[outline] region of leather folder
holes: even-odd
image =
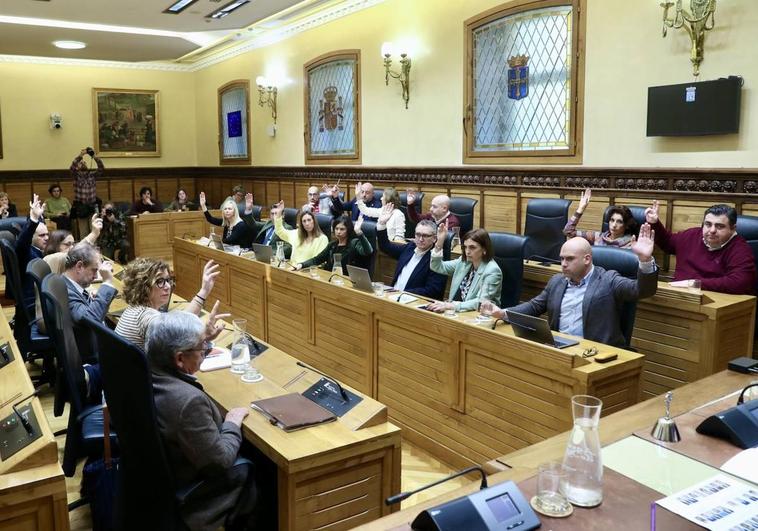
[[[272,424],[276,425],[288,432],[336,420],[335,415],[298,393],[292,393],[271,398],[253,401],[251,407],[266,416]]]

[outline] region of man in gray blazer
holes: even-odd
[[[568,240],[562,247],[560,253],[562,273],[553,276],[539,295],[531,300],[511,308],[512,311],[538,317],[547,311],[549,324],[552,330],[623,348],[627,344],[621,331],[620,314],[623,303],[653,296],[657,288],[658,271],[652,256],[654,247],[654,234],[647,223],[641,229],[639,237],[632,247],[640,262],[636,280],[629,279],[616,272],[592,265],[592,248],[585,239],[578,237]],[[490,305],[494,317],[505,318],[505,311]]]
[[[96,361],[97,348],[94,335],[89,328],[81,324],[84,316],[102,322],[106,315],[113,299],[117,293],[117,289],[112,285],[112,267],[110,262],[102,262],[100,252],[94,247],[85,242],[81,242],[70,250],[66,258],[65,269],[63,276],[66,282],[69,308],[74,326],[74,331],[81,357],[84,362],[92,363]],[[99,273],[104,282],[93,297],[87,290]]]
[[[214,531],[223,525],[228,529],[252,529],[254,524],[252,516],[257,498],[251,462],[238,457],[243,437],[241,426],[250,409],[246,407],[233,408],[223,417],[194,375],[211,347],[209,342],[223,329],[223,323],[215,324],[215,315],[209,318],[207,327],[196,315],[181,311],[160,314],[149,326],[146,341],[147,356],[151,367],[158,426],[162,435],[171,469],[179,487],[203,481],[181,507],[181,517],[189,529]]]

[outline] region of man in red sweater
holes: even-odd
[[[706,210],[701,228],[692,228],[676,233],[668,232],[658,218],[658,201],[654,201],[652,207],[645,210],[646,220],[655,231],[655,243],[665,252],[676,256],[676,266],[673,285],[688,286],[690,280],[700,280],[702,289],[725,293],[755,295],[756,267],[752,252],[745,239],[737,234],[736,228],[737,214],[734,208],[724,204],[713,205]]]

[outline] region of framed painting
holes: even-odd
[[[361,164],[360,105],[360,50],[341,50],[320,56],[304,65],[305,131],[305,164]]]
[[[159,92],[155,90],[142,90],[93,88],[93,99],[94,133],[95,137],[94,148],[101,157],[160,157],[159,128],[160,124],[159,111]]]
[[[250,122],[249,118],[250,84],[248,80],[234,80],[218,88],[219,163],[223,165],[230,164],[249,164],[251,160],[250,139]]]

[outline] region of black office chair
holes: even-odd
[[[545,259],[558,261],[561,247],[566,240],[563,230],[568,220],[568,211],[571,201],[563,199],[531,199],[527,205],[527,209],[524,235],[530,238],[525,250],[526,259]]]
[[[742,215],[737,215],[737,233],[745,239],[750,247],[757,265],[758,267],[758,217]],[[754,335],[758,337],[758,312],[756,312],[756,324],[754,332]],[[756,286],[756,294],[758,294],[758,283]]]
[[[489,233],[492,242],[495,259],[503,274],[500,307],[505,308],[517,305],[520,301],[522,286],[523,272],[524,250],[529,238],[522,235],[500,232],[493,232]]]
[[[61,276],[50,274],[42,280],[41,303],[47,306],[47,311],[52,320],[50,333],[55,343],[57,354],[57,361],[62,370],[66,382],[67,400],[70,406],[66,440],[62,465],[64,473],[67,477],[74,477],[78,460],[83,457],[97,458],[103,455],[103,413],[99,395],[88,397],[87,386],[82,362],[73,332],[73,325],[69,309],[66,282]],[[112,447],[117,448],[116,434],[111,430]]]
[[[405,238],[414,238],[415,224],[412,223],[408,214],[407,196],[407,192],[399,192],[399,196],[401,204],[401,209],[405,215],[406,221]],[[424,196],[424,192],[418,192],[413,206],[418,214],[421,214],[422,210],[422,203]]]
[[[362,230],[365,236],[372,246],[373,251],[370,256],[365,257],[357,255],[354,259],[355,265],[367,269],[372,279],[374,278],[374,273],[376,261],[376,257],[378,252],[378,244],[376,226],[376,222],[372,221],[363,221]]]
[[[86,318],[84,323],[94,334],[100,347],[100,365],[103,388],[113,424],[118,433],[120,458],[119,469],[119,495],[116,500],[115,519],[121,529],[185,529],[178,515],[181,506],[202,498],[204,481],[199,481],[178,487],[172,473],[158,425],[151,373],[145,353],[137,347],[94,320]],[[246,476],[253,477],[253,463],[246,459],[238,458],[234,466],[248,468]]]
[[[40,333],[36,323],[36,317],[25,303],[23,293],[24,293],[18,259],[14,246],[6,239],[0,239],[0,247],[6,279],[6,296],[12,293],[15,303],[15,314],[13,322],[13,333],[24,362],[29,362],[40,359],[43,363],[41,375],[31,377],[37,386],[47,383],[54,385],[55,379],[55,370],[54,366],[55,348],[50,338],[46,335]]]
[[[643,225],[646,221],[645,215],[645,211],[648,207],[644,206],[632,205],[625,205],[631,212],[633,217],[637,223],[638,226],[637,229]],[[609,205],[605,210],[603,216],[603,221],[601,229],[601,232],[604,232],[608,230],[608,225],[610,214],[610,210],[615,205]]]
[[[298,213],[300,209],[294,208],[284,208],[283,217],[284,223],[289,225],[294,228],[296,228],[297,218]]]
[[[8,217],[10,218],[0,219],[0,231],[9,231],[15,236],[19,235],[23,227],[27,221],[25,217]]]
[[[474,210],[478,200],[465,197],[454,197],[450,199],[449,211],[459,217],[460,225],[460,235],[462,237],[473,228],[474,218]]]
[[[321,231],[325,234],[327,238],[331,239],[332,231],[331,225],[334,218],[330,215],[326,214],[318,213],[315,216]]]
[[[253,205],[252,213],[253,219],[257,221],[261,221],[261,214],[263,207],[261,206]]]
[[[636,279],[639,265],[639,260],[635,254],[630,250],[606,246],[593,246],[592,250],[593,256],[593,264],[607,270],[614,270],[623,276],[632,279]],[[620,324],[621,330],[626,342],[625,348],[632,350],[631,345],[632,336],[636,314],[637,302],[635,301],[623,302],[620,311]]]

